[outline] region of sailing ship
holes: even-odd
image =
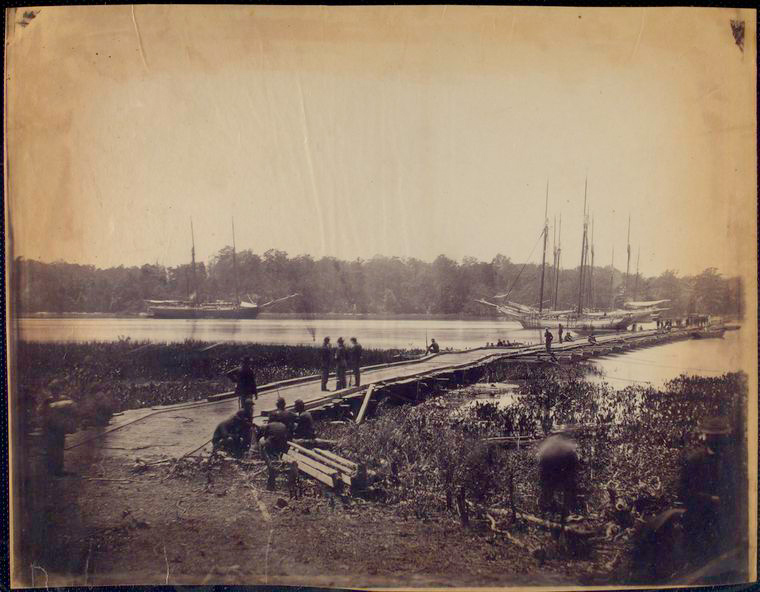
[[[621,309],[612,309],[605,311],[589,310],[585,305],[593,300],[593,271],[594,267],[593,222],[592,223],[592,241],[589,249],[588,232],[589,220],[587,205],[587,179],[584,191],[584,218],[581,256],[578,307],[573,309],[557,310],[557,298],[559,282],[559,269],[561,254],[561,218],[559,241],[554,248],[553,310],[543,311],[546,258],[548,238],[548,181],[547,186],[543,238],[543,253],[538,308],[507,300],[508,293],[494,297],[503,300],[497,304],[483,299],[476,300],[481,304],[494,308],[500,314],[519,323],[526,329],[558,329],[560,325],[567,330],[572,330],[581,334],[624,331],[634,323],[644,322],[651,319],[652,315],[666,309],[660,307],[668,300],[650,301],[646,302],[626,301]],[[626,294],[630,264],[630,217],[629,219],[628,242],[628,263],[625,286]],[[589,265],[589,250],[591,257]]]
[[[235,295],[234,300],[218,300],[203,302],[199,302],[195,292],[188,300],[145,300],[149,315],[156,318],[179,319],[256,319],[261,311],[274,305],[299,296],[297,293],[274,299],[262,304],[256,304],[249,295],[247,302],[240,300],[237,282],[237,272],[234,223],[233,219],[232,228],[233,244],[232,255]],[[194,231],[191,219],[191,235],[192,245],[191,252],[193,285],[196,285]]]

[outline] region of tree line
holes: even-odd
[[[248,250],[237,253],[234,265],[232,249],[226,246],[207,263],[197,262],[194,272],[190,264],[173,267],[147,264],[141,266],[100,268],[63,262],[48,263],[21,258],[14,260],[15,282],[14,305],[23,313],[45,312],[64,313],[134,313],[145,311],[145,299],[185,299],[194,294],[201,300],[229,300],[237,293],[241,299],[260,303],[296,292],[302,296],[277,306],[276,311],[309,314],[332,313],[373,314],[442,314],[472,316],[486,316],[494,314],[492,309],[476,302],[480,298],[490,299],[496,294],[508,294],[510,300],[538,307],[542,265],[516,263],[500,253],[487,263],[467,256],[460,263],[441,254],[432,263],[417,259],[379,256],[348,261],[330,257],[315,259],[307,255],[291,257],[285,252],[272,249],[260,255]],[[670,299],[673,314],[696,313],[741,316],[744,306],[740,277],[723,277],[714,267],[693,276],[681,276],[671,269],[655,277],[629,276],[610,266],[586,269],[588,291],[584,303],[598,309],[606,309],[618,304],[626,297],[641,300]],[[559,310],[578,307],[580,268],[559,269],[557,301]],[[554,299],[554,268],[548,264],[545,269],[544,308]]]

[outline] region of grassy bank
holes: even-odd
[[[65,395],[78,402],[86,401],[99,392],[115,411],[198,400],[215,393],[231,390],[234,386],[224,373],[237,366],[243,356],[251,356],[257,376],[257,383],[262,384],[302,376],[318,374],[320,366],[320,351],[319,347],[228,343],[214,344],[188,340],[183,343],[164,344],[125,340],[116,342],[68,343],[18,342],[18,367],[16,376],[20,408],[32,415],[45,395],[47,385],[56,378],[63,381]],[[402,351],[364,349],[362,365],[380,364],[397,360]]]

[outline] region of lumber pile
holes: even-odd
[[[299,471],[331,488],[341,491],[347,488],[353,491],[366,489],[367,475],[366,467],[362,464],[355,463],[332,452],[321,448],[308,449],[294,442],[289,442],[289,451],[282,456],[282,460],[286,462],[295,463]]]

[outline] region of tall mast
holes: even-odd
[[[191,237],[192,245],[191,249],[192,271],[192,281],[193,289],[195,293],[195,299],[197,300],[198,296],[197,292],[196,269],[195,253],[194,232],[192,218],[190,219],[191,231]]]
[[[544,239],[543,244],[543,253],[542,266],[539,301],[539,314],[541,314],[543,310],[543,303],[544,281],[545,274],[546,254],[548,238],[548,180],[547,180],[544,227],[543,230]]]
[[[587,179],[586,177],[584,192],[584,201],[583,216],[584,216],[582,241],[580,270],[579,279],[579,291],[578,314],[582,314],[583,306],[584,273],[587,244],[587,219],[586,215],[587,193]]]
[[[235,237],[234,216],[232,219],[232,254],[233,276],[234,281],[235,303],[238,304],[240,303],[239,297],[238,282],[238,278],[236,262],[236,252]]]
[[[554,297],[553,308],[556,310],[558,306],[558,297],[559,275],[559,271],[561,260],[561,213],[560,215],[559,224],[558,241],[557,250],[555,271],[554,286]]]
[[[593,282],[594,264],[594,220],[592,214],[591,221],[591,232],[590,251],[591,255],[588,280],[588,303],[593,310],[594,306],[594,286]]]
[[[610,276],[610,310],[614,309],[614,246],[613,244],[612,253],[612,258]]]
[[[549,298],[549,305],[552,309],[555,308],[554,301],[556,294],[555,292],[556,288],[554,279],[557,275],[557,216],[555,216],[552,225],[552,274],[549,278],[550,283],[549,288],[549,292],[551,295]]]
[[[639,275],[639,271],[640,249],[640,245],[638,248],[636,266],[636,274],[634,288],[634,300],[637,300],[638,291]]]
[[[630,213],[629,215],[628,224],[627,247],[627,262],[624,289],[625,298],[628,299],[628,284],[630,269],[630,258],[631,254],[630,243]]]

